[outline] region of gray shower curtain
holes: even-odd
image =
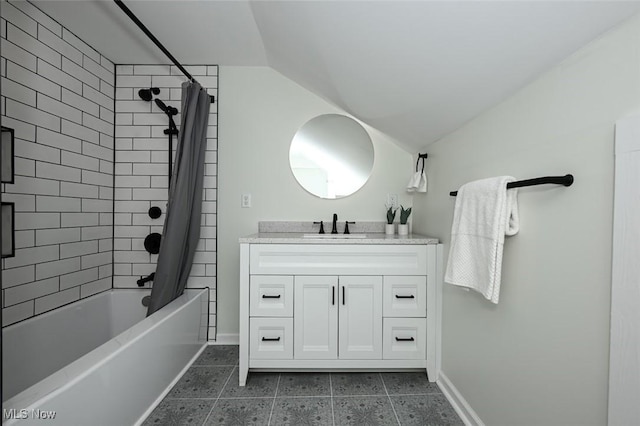
[[[202,197],[203,191],[204,161],[210,99],[206,91],[196,82],[184,82],[182,86],[182,96],[181,109],[182,115],[173,173],[170,184],[168,203],[159,253],[147,316],[158,310],[182,294],[185,288],[200,235]]]

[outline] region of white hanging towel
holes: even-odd
[[[409,192],[413,192],[417,190],[420,184],[421,174],[420,172],[415,172],[411,177],[407,186],[407,191]]]
[[[427,178],[424,169],[424,165],[425,157],[419,157],[416,163],[416,171],[411,177],[407,186],[407,192],[418,192],[427,193]],[[418,166],[421,159],[422,161],[422,170],[418,172]]]
[[[506,189],[507,183],[516,180],[508,175],[466,183],[458,191],[455,205],[449,256],[444,281],[451,284],[470,288],[479,292],[487,299],[496,304],[499,300],[503,248],[505,235],[509,236],[514,235],[519,231],[519,220],[517,204],[517,189]]]
[[[427,178],[425,173],[424,170],[423,170],[421,174],[420,179],[416,192],[420,192],[425,193],[427,192]]]

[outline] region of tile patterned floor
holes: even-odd
[[[359,425],[406,425],[410,426],[445,425],[464,425],[436,384],[428,381],[423,373],[250,373],[246,387],[238,387],[238,346],[208,346],[166,397],[144,422],[143,426],[158,425],[166,426],[183,425],[234,425],[295,426],[319,425],[336,426]]]

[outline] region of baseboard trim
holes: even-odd
[[[485,426],[480,418],[453,384],[441,370],[438,377],[437,383],[440,388],[453,407],[456,412],[464,423],[468,426]]]
[[[209,345],[239,345],[239,333],[232,334],[228,333],[217,333],[215,341],[208,341]]]

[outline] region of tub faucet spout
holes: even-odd
[[[333,219],[332,228],[331,234],[337,234],[337,221],[338,217],[337,214],[334,213],[333,215]]]
[[[139,287],[143,287],[146,282],[153,281],[155,276],[155,272],[153,273],[152,273],[148,276],[143,278],[142,276],[138,281],[137,279],[137,284]]]

